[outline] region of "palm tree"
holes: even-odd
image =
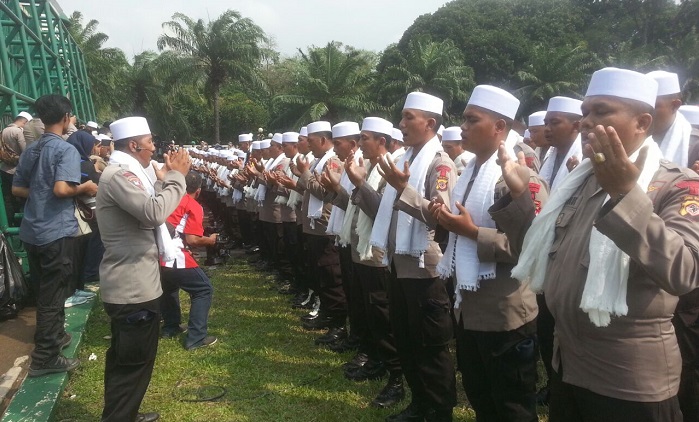
[[[455,104],[466,100],[468,92],[474,87],[474,71],[468,66],[464,65],[463,55],[456,46],[453,41],[448,39],[441,42],[432,41],[428,35],[421,35],[410,40],[407,50],[400,58],[398,64],[387,67],[378,80],[378,93],[383,102],[395,113],[400,109],[407,94],[414,91],[424,91],[435,95],[443,99],[445,103],[445,111]]]
[[[206,23],[201,19],[195,21],[181,13],[174,14],[172,20],[164,23],[163,28],[170,31],[172,35],[165,33],[158,38],[157,45],[160,50],[169,48],[189,61],[195,74],[201,75],[205,83],[205,89],[211,100],[215,117],[214,130],[215,143],[220,142],[220,117],[219,102],[221,90],[224,84],[233,82],[245,87],[258,87],[262,85],[258,72],[263,54],[261,44],[268,42],[264,31],[251,20],[247,18],[242,18],[238,11],[228,10],[215,20]]]
[[[376,57],[368,53],[347,47],[343,49],[341,43],[331,42],[321,48],[310,48],[307,53],[300,52],[300,60],[294,68],[296,72],[292,79],[293,88],[290,93],[278,95],[273,99],[273,108],[276,112],[277,118],[272,124],[278,126],[284,124],[296,127],[315,120],[324,119],[333,122],[352,119],[357,120],[378,109],[377,104],[371,100],[370,89],[372,78],[372,70],[375,64]]]
[[[521,100],[520,115],[526,115],[545,107],[549,98],[559,95],[581,98],[584,96],[583,90],[592,72],[601,66],[601,62],[593,53],[589,52],[583,43],[574,47],[561,47],[552,49],[541,45],[534,47],[529,61],[514,75],[523,85],[515,91],[515,95]]]
[[[97,31],[99,22],[93,19],[83,26],[83,14],[76,10],[70,17],[67,24],[68,30],[82,51],[85,60],[93,98],[97,110],[98,118],[106,119],[116,114],[120,114],[126,111],[123,106],[125,102],[123,84],[130,66],[123,51],[117,48],[103,48],[104,43],[110,38],[105,34]]]

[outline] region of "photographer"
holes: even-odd
[[[209,346],[217,342],[217,337],[207,336],[207,327],[208,315],[212,300],[213,288],[209,279],[199,267],[191,253],[189,247],[211,246],[216,245],[218,234],[203,237],[203,207],[196,201],[201,192],[202,178],[196,171],[190,171],[185,178],[187,195],[184,196],[179,205],[167,220],[168,226],[173,226],[176,234],[172,237],[181,240],[182,244],[174,260],[166,262],[161,261],[161,277],[163,292],[161,303],[161,309],[164,321],[162,331],[162,338],[171,338],[183,332],[188,331],[184,347],[188,350]],[[190,295],[191,305],[188,329],[180,328],[181,314],[179,295],[180,288]]]

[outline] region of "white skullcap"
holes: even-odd
[[[95,128],[99,128],[98,124],[97,123],[92,121],[88,121],[86,125],[86,126]]]
[[[511,119],[514,119],[520,104],[519,100],[507,91],[490,85],[478,85],[473,90],[467,105],[474,105],[497,113]]]
[[[319,132],[332,132],[332,128],[330,123],[326,121],[317,121],[307,125],[307,135]]]
[[[248,142],[252,141],[252,134],[250,133],[246,133],[248,134],[243,134],[239,135],[238,140],[240,142]]]
[[[567,97],[560,96],[556,96],[551,98],[548,103],[547,112],[561,112],[573,114],[580,116],[582,116],[581,106],[583,101]]]
[[[523,138],[530,138],[531,135],[529,129],[526,129],[523,135]]]
[[[398,129],[394,128],[392,131],[392,138],[400,142],[403,142],[403,133]]]
[[[24,111],[23,111],[19,113],[17,117],[22,117],[26,119],[27,121],[31,121],[33,118],[30,114]]]
[[[96,138],[101,141],[106,140],[110,140],[112,139],[108,136],[104,134],[98,134]]]
[[[646,74],[648,76],[653,78],[658,84],[658,89],[657,96],[661,96],[680,93],[681,91],[678,76],[676,73],[674,73],[663,71],[654,71]]]
[[[528,125],[529,127],[538,126],[544,126],[545,124],[544,120],[546,115],[546,111],[538,111],[536,112],[531,114],[528,119]]]
[[[690,124],[694,126],[699,125],[699,106],[689,105],[683,105],[679,107],[679,111],[685,118]]]
[[[411,92],[407,97],[403,109],[413,109],[420,110],[437,114],[441,116],[443,112],[443,100],[435,96],[420,92]]]
[[[301,127],[299,132],[299,136],[303,136],[306,137],[308,136],[308,131],[306,126],[302,127]]]
[[[272,140],[270,139],[265,139],[260,142],[260,149],[266,149],[271,147],[271,144]]]
[[[461,135],[461,128],[458,126],[454,126],[447,128],[443,131],[442,138],[442,142],[457,141],[461,142],[460,141],[462,140]]]
[[[393,127],[392,123],[382,118],[376,117],[367,117],[363,119],[361,130],[364,131],[369,131],[382,134],[388,135],[392,135]]]
[[[283,137],[281,133],[275,133],[272,138],[272,141],[276,143],[280,144],[284,141],[282,141],[282,137]]]
[[[586,97],[595,96],[610,96],[638,101],[654,107],[656,100],[658,85],[654,79],[646,75],[631,70],[608,67],[594,72],[590,82],[586,93]]]
[[[339,138],[356,135],[360,135],[360,129],[358,123],[354,122],[350,122],[346,121],[347,122],[341,122],[337,124],[332,127],[332,134],[333,138]]]
[[[110,130],[115,141],[143,135],[152,134],[146,119],[143,117],[128,117],[126,118],[120,119],[110,124]]]
[[[240,158],[241,158],[245,159],[246,155],[246,153],[244,151],[240,150],[235,150],[235,155],[236,155]]]
[[[442,125],[441,124],[437,131],[437,134],[441,136],[443,136],[443,131],[444,133],[445,127]]]
[[[262,141],[253,141],[251,145],[251,149],[253,150],[257,150],[261,149],[261,147],[260,145]]]
[[[282,134],[282,142],[285,143],[298,143],[299,132],[286,132]]]

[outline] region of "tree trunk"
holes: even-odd
[[[219,107],[220,87],[213,87],[213,102],[215,123],[214,126],[215,126],[214,131],[215,129],[214,138],[215,144],[220,144],[220,112]]]

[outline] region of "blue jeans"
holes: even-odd
[[[213,287],[209,279],[203,271],[199,268],[174,269],[161,266],[161,275],[163,294],[161,301],[161,311],[164,323],[162,331],[164,335],[178,334],[181,321],[181,311],[179,299],[179,288],[190,294],[191,304],[188,326],[188,334],[184,347],[189,348],[198,344],[207,336],[208,313],[211,306],[213,291]]]

